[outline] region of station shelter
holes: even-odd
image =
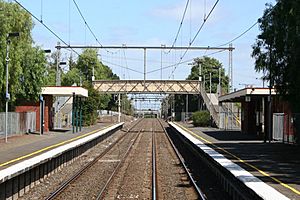
[[[73,132],[81,131],[82,121],[82,109],[81,104],[84,99],[88,97],[88,90],[81,87],[73,86],[66,87],[64,86],[50,86],[46,87],[42,87],[42,89],[40,97],[39,102],[19,102],[19,105],[15,109],[16,112],[36,112],[36,130],[43,134],[44,130],[46,132],[50,131],[54,129],[54,110],[53,105],[55,97],[70,97],[72,100],[72,128]]]
[[[251,88],[245,88],[219,97],[219,101],[220,107],[224,103],[228,102],[232,103],[237,102],[241,103],[241,129],[242,133],[251,134],[255,134],[265,139],[274,140],[292,141],[294,133],[292,124],[293,122],[291,110],[289,103],[285,101],[276,93],[275,89],[263,88],[257,88],[253,87]],[[269,102],[270,96],[272,102],[270,109]],[[271,136],[269,133],[269,128],[271,128]]]

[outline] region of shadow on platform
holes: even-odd
[[[241,141],[246,140],[246,141],[253,140],[261,140],[261,138],[255,135],[245,134],[241,133],[241,131],[232,131],[214,130],[200,130],[207,135],[216,139],[216,140],[223,141],[228,141],[237,140]]]

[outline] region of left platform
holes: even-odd
[[[99,123],[95,125],[88,127],[84,127],[81,132],[76,133],[72,133],[72,130],[66,131],[51,131],[46,133],[42,135],[36,134],[31,134],[13,137],[9,139],[8,143],[5,143],[4,139],[0,140],[0,170],[4,169],[10,166],[32,157],[39,155],[60,146],[64,145],[81,138],[85,137],[98,131],[106,129],[115,124],[107,123]]]

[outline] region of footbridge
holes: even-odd
[[[217,126],[219,126],[219,117],[218,113],[215,108],[211,102],[211,100],[203,88],[202,82],[198,80],[94,80],[93,83],[94,88],[101,93],[108,94],[168,94],[187,94],[201,95],[203,99],[205,104]],[[120,97],[119,100],[120,103]]]
[[[140,93],[147,94],[199,94],[202,89],[202,83],[197,80],[97,80],[93,82],[94,88],[101,93],[108,93],[112,94],[127,93],[136,94]]]

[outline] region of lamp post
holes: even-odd
[[[44,106],[45,108],[44,100],[42,94],[41,94],[39,99],[40,101],[40,135],[42,135],[44,131]],[[51,53],[51,50],[50,49],[46,49],[45,51],[44,49],[44,53]]]
[[[199,58],[199,60],[196,60],[196,63],[198,67],[198,74],[199,86],[199,90],[198,105],[198,110],[200,110],[200,96],[201,96],[200,92],[202,88],[201,89],[202,82],[201,84],[202,80],[202,62]],[[188,63],[188,65],[192,65],[193,67],[194,63]],[[205,89],[205,81],[204,83],[204,91]]]
[[[7,36],[6,40],[7,44],[6,49],[6,89],[5,98],[6,102],[5,113],[5,141],[7,144],[8,128],[8,103],[10,99],[10,95],[8,89],[8,78],[9,74],[8,67],[10,59],[9,58],[9,54],[10,40],[11,37],[18,37],[19,35],[19,33],[18,32],[14,32],[12,33],[8,33]]]
[[[160,77],[161,75],[161,81],[162,79],[162,71],[163,61],[162,63],[163,55],[163,49],[161,49],[161,72]],[[167,46],[165,44],[161,44],[161,48],[165,48]]]

